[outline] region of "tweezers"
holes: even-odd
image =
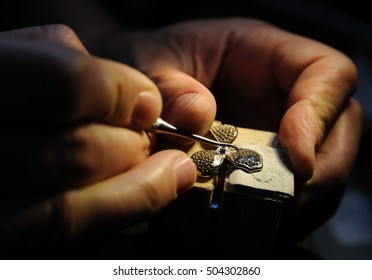
[[[193,140],[206,144],[219,147],[230,147],[238,151],[239,151],[239,148],[231,144],[221,142],[196,134],[189,133],[185,131],[179,129],[160,118],[158,118],[151,128],[145,131],[160,134],[166,134],[176,136]]]

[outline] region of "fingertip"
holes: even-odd
[[[310,150],[311,149],[306,149],[303,147],[289,147],[288,150],[289,157],[293,168],[294,173],[296,177],[297,178],[302,181],[306,181],[311,179],[313,177],[315,165],[315,152]]]
[[[167,103],[164,109],[163,114],[164,119],[165,119],[177,127],[187,131],[191,131],[191,132],[204,135],[210,128],[215,118],[216,114],[216,103],[214,98],[212,94],[204,92],[195,92],[191,93],[185,93],[178,96]]]
[[[162,110],[162,98],[159,90],[155,84],[145,75],[136,69],[124,64],[110,60],[99,58],[94,58],[93,70],[92,71],[97,79],[93,79],[91,74],[86,80],[84,91],[90,98],[91,106],[85,106],[86,110],[85,114],[95,115],[99,119],[109,123],[137,130],[149,129],[160,115]],[[95,68],[99,70],[94,72]]]
[[[194,78],[174,68],[168,68],[166,69],[153,69],[150,75],[158,86],[162,95],[164,104],[162,113],[162,117],[168,122],[183,130],[199,134],[206,134],[215,119],[217,107],[215,98],[208,88]]]
[[[279,131],[279,142],[282,147],[288,151],[289,158],[294,172],[297,178],[304,181],[308,180],[313,176],[315,165],[315,151],[317,143],[317,138],[312,126],[308,121],[310,118],[302,113],[295,112],[294,108],[290,108],[282,120]]]
[[[116,116],[116,120],[113,122],[119,122],[119,124],[138,130],[142,130],[150,128],[152,125],[160,115],[162,110],[162,97],[159,90],[153,81],[143,73],[132,67],[119,63],[115,63],[119,74],[117,82],[118,84],[116,95],[122,97],[116,98],[116,106],[114,111],[119,112]]]
[[[173,170],[175,174],[177,183],[177,194],[182,194],[193,186],[196,179],[197,174],[195,165],[191,159],[191,158],[186,155],[180,155],[175,161],[173,166]]]
[[[156,119],[160,116],[162,108],[162,102],[160,94],[155,88],[154,90],[150,90],[142,91],[137,95],[132,114],[130,124],[136,128],[141,129],[145,129],[150,128],[153,123],[155,123]]]

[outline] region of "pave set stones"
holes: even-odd
[[[252,150],[239,148],[238,150],[225,146],[220,146],[214,150],[201,150],[194,153],[191,157],[197,168],[199,177],[209,177],[217,173],[219,169],[226,159],[233,168],[242,170],[249,173],[257,172],[261,170],[263,166],[263,160],[260,154]],[[220,142],[230,144],[235,140],[238,134],[238,131],[236,127],[232,125],[218,124],[214,124],[210,130],[211,136]]]

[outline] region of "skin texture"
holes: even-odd
[[[144,129],[150,127],[162,111],[161,95],[154,83],[140,72],[126,65],[105,59],[90,56],[73,31],[64,25],[52,25],[0,33],[1,82],[4,87],[1,94],[3,105],[1,111],[1,143],[2,151],[1,174],[3,179],[0,212],[0,240],[18,243],[25,239],[24,232],[30,232],[27,238],[47,239],[56,237],[69,240],[95,229],[122,227],[146,218],[163,207],[192,185],[196,177],[195,166],[185,153],[177,150],[167,150],[150,156],[151,148],[150,140]]]
[[[208,131],[216,110],[210,96],[214,95],[217,105],[217,118],[223,122],[240,126],[278,132],[280,144],[287,150],[294,169],[296,180],[295,198],[283,217],[283,238],[299,240],[334,214],[336,210],[356,158],[363,121],[362,108],[352,96],[357,85],[357,71],[352,61],[342,53],[319,42],[293,34],[261,21],[246,19],[213,20],[186,22],[164,28],[155,32],[119,35],[107,49],[112,57],[131,64],[146,74],[156,83],[162,94],[164,107],[162,116],[177,126],[200,133]]]
[[[0,33],[1,84],[5,87],[1,93],[3,105],[0,111],[3,154],[1,173],[3,179],[0,212],[0,240],[17,242],[26,238],[21,233],[30,232],[27,238],[74,239],[88,232],[99,229],[121,228],[145,220],[192,186],[196,178],[196,170],[191,160],[182,151],[170,150],[153,153],[149,137],[144,131],[160,116],[178,127],[197,133],[205,133],[216,118],[224,122],[241,126],[278,132],[281,145],[287,150],[296,175],[295,198],[284,213],[281,231],[284,239],[299,240],[329,218],[336,210],[356,158],[362,125],[362,113],[359,104],[352,98],[357,82],[357,72],[353,63],[343,54],[318,42],[290,33],[260,21],[245,19],[228,19],[186,22],[147,32],[120,33],[101,49],[106,59],[90,55],[72,30],[62,25],[45,26]]]

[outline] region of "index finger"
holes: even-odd
[[[138,71],[128,66],[111,61],[85,55],[73,49],[53,43],[37,41],[13,40],[1,40],[0,45],[0,72],[1,98],[4,105],[0,111],[1,122],[9,124],[30,124],[35,122],[39,125],[50,123],[58,123],[63,124],[91,120],[125,126],[136,126],[142,128],[148,128],[156,119],[160,115],[162,103],[159,91],[151,80]]]
[[[51,24],[49,25],[39,26],[35,26],[29,27],[6,31],[0,32],[0,40],[35,40],[49,42],[54,42],[71,48],[80,51],[85,54],[89,56],[89,53],[76,34],[71,28],[65,25],[61,24]]]

